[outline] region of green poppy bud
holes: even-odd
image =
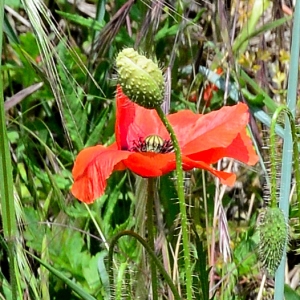
[[[144,107],[149,109],[157,107],[163,103],[164,97],[164,78],[161,70],[156,63],[142,55],[138,54],[133,48],[126,48],[117,55],[116,64],[119,75],[119,81],[123,91],[132,101]]]
[[[277,207],[273,208],[267,207],[260,215],[258,228],[260,236],[260,241],[258,253],[259,255],[259,260],[261,261],[262,265],[267,271],[269,275],[274,276],[282,258],[284,250],[288,240],[288,226],[285,220],[282,210]]]

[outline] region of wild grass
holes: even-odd
[[[184,1],[39,1],[25,0],[21,2],[9,0],[0,6],[1,35],[0,134],[0,196],[1,200],[0,299],[152,299],[150,263],[151,257],[130,234],[121,237],[113,249],[112,270],[114,276],[109,277],[108,252],[112,241],[121,231],[136,232],[146,240],[149,235],[146,225],[147,188],[145,180],[128,171],[114,172],[109,179],[105,194],[90,205],[82,204],[71,195],[72,169],[76,155],[82,148],[99,144],[109,145],[114,141],[116,72],[115,61],[117,54],[126,47],[134,47],[140,52],[158,61],[166,76],[167,87],[165,111],[173,112],[185,109],[204,114],[239,101],[246,102],[251,113],[248,129],[261,159],[257,166],[250,168],[228,159],[220,161],[216,168],[237,173],[237,182],[233,188],[228,188],[203,170],[195,170],[184,174],[184,186],[188,228],[183,233],[177,191],[177,178],[175,172],[161,177],[155,182],[154,215],[154,254],[164,268],[182,300],[188,294],[194,299],[269,299],[275,294],[275,299],[293,299],[300,299],[298,274],[299,214],[297,195],[289,187],[293,185],[292,146],[297,140],[293,140],[288,123],[278,123],[275,128],[276,143],[269,146],[274,148],[278,156],[290,161],[283,163],[281,185],[276,182],[278,199],[285,201],[285,217],[290,226],[290,240],[287,247],[288,257],[283,262],[275,279],[271,276],[265,277],[257,256],[259,240],[256,224],[260,209],[268,204],[264,199],[264,184],[270,184],[268,165],[270,152],[262,147],[268,139],[272,116],[278,106],[286,104],[298,121],[297,101],[299,45],[290,43],[296,40],[300,9],[291,3],[263,1]],[[157,272],[157,299],[176,299],[165,276]],[[191,264],[192,283],[188,292],[185,280],[185,255],[182,244],[182,235],[187,237]],[[209,99],[204,100],[209,87],[214,90]],[[222,76],[215,70],[222,67]]]

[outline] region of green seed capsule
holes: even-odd
[[[126,48],[117,55],[116,64],[119,75],[119,81],[125,94],[134,102],[144,107],[149,109],[157,107],[163,103],[164,97],[164,78],[161,70],[156,63],[142,55],[138,54],[133,48]]]
[[[260,241],[258,255],[259,253],[259,259],[262,264],[263,268],[267,271],[269,275],[274,276],[275,273],[279,265],[283,255],[283,252],[287,244],[288,238],[288,226],[285,220],[282,210],[277,207],[273,208],[268,207],[261,213],[258,228],[260,236]]]

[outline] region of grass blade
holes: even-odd
[[[12,292],[12,299],[17,299],[17,287],[16,268],[15,264],[16,260],[15,251],[15,247],[17,231],[17,226],[15,212],[13,189],[13,182],[11,160],[7,135],[5,116],[2,75],[1,74],[0,87],[0,134],[1,138],[0,145],[0,190],[4,237],[7,241],[8,247],[9,265],[10,281]],[[0,1],[0,21],[3,29],[4,15],[4,2]],[[3,31],[0,31],[0,54],[2,51]],[[0,68],[2,68],[1,59],[0,57]]]
[[[295,114],[296,103],[297,97],[298,70],[300,43],[299,29],[300,27],[300,2],[297,0],[294,15],[294,21],[292,35],[290,70],[288,84],[287,105],[294,116]],[[279,205],[284,213],[287,220],[289,211],[289,199],[292,168],[292,155],[293,143],[290,126],[290,124],[287,117],[285,119],[285,138],[283,148],[282,169],[282,175],[281,179]],[[279,300],[284,298],[284,284],[286,255],[284,255],[275,277],[275,290],[274,299]]]

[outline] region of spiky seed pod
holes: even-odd
[[[258,228],[260,237],[260,241],[258,255],[263,267],[267,271],[270,276],[274,276],[275,272],[279,265],[282,258],[284,249],[287,244],[288,238],[288,227],[282,210],[277,207],[274,208],[266,207],[259,217],[259,221]]]
[[[164,78],[161,70],[156,63],[142,55],[138,54],[133,48],[126,48],[117,55],[116,64],[119,75],[119,81],[125,94],[134,102],[146,108],[152,109],[161,105],[164,99]]]

